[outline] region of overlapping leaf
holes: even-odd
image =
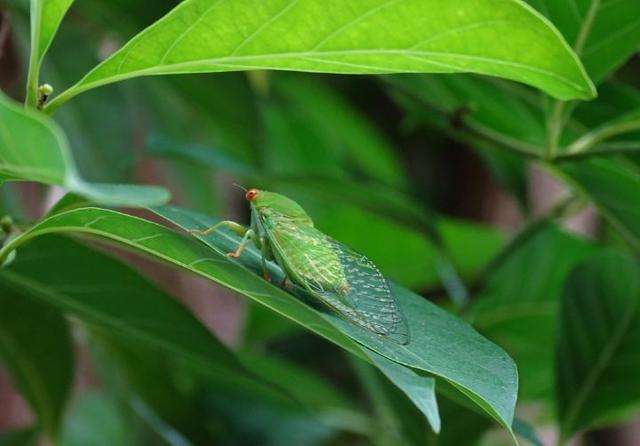
[[[137,206],[153,205],[165,202],[170,198],[166,190],[154,187],[126,185],[89,183],[82,180],[76,170],[66,138],[61,129],[51,120],[37,112],[25,109],[12,101],[0,93],[0,180],[36,181],[47,184],[59,185],[91,199],[92,201],[110,205]]]
[[[515,359],[519,366],[521,382],[521,399],[549,400],[552,396],[553,368],[553,347],[561,290],[566,276],[573,267],[596,252],[595,248],[583,240],[571,236],[551,227],[533,237],[510,256],[487,280],[486,287],[476,298],[468,314],[475,327],[486,336],[502,345]]]
[[[248,0],[211,1],[207,0],[186,0],[164,17],[135,37],[119,51],[93,70],[51,104],[51,109],[80,92],[106,84],[138,76],[178,73],[273,69],[320,72],[373,74],[408,72],[473,72],[504,77],[534,85],[561,99],[593,97],[594,90],[580,63],[556,30],[536,13],[521,2],[502,0],[468,0],[453,2],[441,0],[418,1],[354,0],[347,9],[340,0],[320,2],[313,0],[267,0],[258,5]]]
[[[635,250],[640,250],[640,170],[637,166],[619,159],[605,158],[593,158],[572,162],[566,162],[561,164],[558,171],[578,192],[583,194],[595,204],[601,212]]]
[[[533,6],[548,17],[563,34],[567,40],[576,50],[594,82],[599,83],[612,71],[619,67],[623,63],[635,52],[640,44],[640,4],[635,0],[526,0]]]
[[[398,346],[328,314],[318,312],[229,259],[222,252],[235,246],[237,239],[214,235],[207,239],[214,250],[153,223],[113,211],[94,208],[82,208],[56,214],[41,222],[5,248],[5,253],[31,238],[47,232],[70,232],[94,234],[123,243],[141,252],[145,252],[206,277],[252,299],[293,320],[358,355],[363,356],[361,344],[394,361],[432,374],[450,383],[506,427],[511,426],[517,390],[517,377],[514,364],[506,354],[475,332],[471,327],[421,298],[395,285],[394,290],[407,317],[412,335],[412,342],[406,346]],[[172,208],[157,210],[179,225],[191,229],[203,228],[212,223],[211,219]],[[259,267],[259,259],[256,252],[247,251],[244,261],[249,266]]]
[[[640,389],[636,378],[640,368],[640,267],[636,260],[616,254],[610,253],[598,257],[576,268],[568,279],[563,296],[557,343],[556,365],[558,406],[562,437],[568,439],[578,430],[610,424],[626,419],[640,407]]]

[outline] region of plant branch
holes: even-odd
[[[564,127],[564,122],[563,115],[566,103],[562,101],[555,101],[547,125],[548,132],[547,137],[546,158],[551,159],[555,158],[557,151],[561,134]]]
[[[552,110],[548,123],[548,136],[546,157],[549,161],[555,158],[558,150],[559,142],[566,120],[570,116],[564,117],[566,102],[560,101],[555,101]],[[573,46],[576,55],[580,56],[583,52],[586,41],[592,29],[594,21],[600,6],[600,0],[592,0],[589,9],[580,29],[579,33]]]
[[[640,130],[640,118],[633,120],[615,123],[607,126],[596,129],[582,136],[569,146],[566,153],[567,156],[586,153],[593,147],[602,142],[618,135],[638,130]]]
[[[41,3],[36,0],[31,0],[30,7],[30,24],[31,28],[29,65],[26,89],[26,99],[25,104],[29,107],[36,108],[38,99],[38,87],[40,67],[40,62],[38,52],[38,44],[40,36],[40,28],[39,24],[41,19]]]
[[[554,158],[554,161],[571,161],[589,158],[591,157],[612,155],[619,154],[640,154],[640,141],[638,142],[628,142],[617,144],[614,143],[610,144],[604,144],[598,145],[591,150],[575,153],[564,153],[560,154]]]

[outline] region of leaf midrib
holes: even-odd
[[[565,437],[572,432],[576,418],[577,418],[582,410],[584,403],[602,375],[613,355],[620,346],[623,338],[630,328],[632,322],[636,316],[640,300],[640,296],[633,296],[630,307],[625,313],[625,317],[617,325],[609,341],[602,350],[596,361],[594,366],[589,373],[577,393],[577,397],[573,401],[562,424],[562,436]]]
[[[114,76],[110,76],[109,79],[115,79],[121,76],[134,76],[143,73],[149,73],[156,70],[160,71],[172,68],[184,68],[192,66],[203,65],[209,63],[223,65],[227,63],[231,65],[235,62],[280,58],[294,58],[320,56],[369,55],[399,55],[411,57],[447,57],[478,61],[515,67],[552,77],[580,91],[587,91],[581,86],[565,77],[542,68],[516,62],[496,58],[460,53],[417,50],[409,48],[381,49],[370,48],[326,51],[306,51],[271,53],[264,53],[253,55],[231,56],[224,56],[206,59],[200,59],[169,64],[159,65],[123,73],[119,72]],[[458,67],[435,61],[426,60],[427,62],[449,68],[458,68]],[[82,79],[77,85],[93,85],[93,83],[84,84]],[[393,68],[393,72],[398,72],[397,68]],[[334,62],[330,60],[326,62]],[[92,74],[93,70],[88,75]]]

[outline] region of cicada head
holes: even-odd
[[[272,192],[251,188],[246,193],[246,198],[256,210],[260,211],[267,209],[278,213],[284,216],[303,223],[313,225],[312,220],[300,205],[294,201],[283,195]]]

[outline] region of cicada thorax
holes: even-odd
[[[349,289],[349,285],[342,265],[339,256],[326,236],[308,223],[282,215],[266,208],[261,213],[261,220],[264,226],[269,229],[270,236],[278,247],[282,258],[279,262],[293,278],[309,286],[316,291],[332,291],[345,296]]]

